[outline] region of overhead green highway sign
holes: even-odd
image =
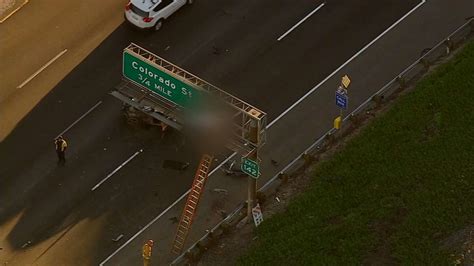
[[[125,50],[123,54],[123,76],[130,80],[150,90],[175,104],[185,108],[188,108],[196,104],[199,100],[201,92],[190,84],[180,79],[180,78],[169,71],[157,65],[143,57],[137,54],[132,54]]]

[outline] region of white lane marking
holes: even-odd
[[[1,20],[0,19],[0,24],[7,20],[10,17],[14,14],[25,5],[30,1],[26,0],[23,3],[14,10],[11,12],[5,17]]]
[[[124,162],[113,171],[109,174],[97,184],[90,190],[93,191],[98,188],[98,187],[112,176],[124,166],[139,154],[144,151],[142,150],[144,149],[140,149],[140,150],[136,152],[131,156]]]
[[[310,95],[316,90],[323,84],[332,77],[344,67],[365,51],[378,40],[391,30],[407,17],[421,6],[426,3],[426,0],[422,0],[422,1],[402,17],[394,23],[388,28],[374,39],[355,54],[323,80],[309,91],[283,112],[275,119],[269,124],[267,128],[271,127],[275,123],[290,111],[296,106]]]
[[[67,49],[65,49],[49,61],[37,71],[22,83],[18,86],[16,87],[19,89],[21,88],[34,78],[42,71],[50,65],[65,53],[67,52]]]
[[[321,4],[306,16],[291,28],[277,39],[277,41],[280,41],[286,36],[290,33],[297,27],[301,24],[312,15],[324,6],[326,4],[325,2]]]
[[[99,264],[102,266],[139,235],[160,218],[168,211],[173,207],[189,193],[190,189],[179,198],[179,199],[174,202],[166,209],[155,218],[143,228],[134,235],[115,251],[102,262]],[[385,31],[375,39],[363,48],[340,67],[337,69],[340,70],[341,69],[356,57],[364,51],[371,45],[385,34],[392,29],[413,12],[426,2],[426,0],[422,0],[421,2],[401,18],[392,25]],[[280,115],[268,125],[267,125],[266,129],[269,129],[277,120],[282,118],[289,110],[293,109],[296,105],[302,101],[299,100]],[[220,167],[234,156],[237,154],[235,152],[225,160],[210,173],[209,176],[213,174]],[[305,98],[320,86],[323,83],[320,83],[309,92],[303,96]],[[337,71],[335,71],[328,76],[323,82],[327,81],[330,77],[334,75]]]
[[[103,261],[98,265],[102,266],[131,242],[143,232],[147,229],[158,220],[166,213],[177,204],[185,197],[190,193],[191,189],[189,189],[175,201],[170,205],[156,217],[136,233],[129,239],[110,255]],[[227,162],[237,154],[236,152],[235,152],[222,162],[214,169],[209,173],[209,176],[213,174],[216,171],[224,164]]]
[[[64,134],[65,133],[81,120],[91,112],[103,102],[101,101],[100,101],[97,103],[92,107],[85,113],[77,119],[69,126],[59,134],[56,137],[56,138]]]

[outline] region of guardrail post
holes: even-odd
[[[406,86],[406,82],[404,78],[400,75],[396,78],[396,79],[399,84],[401,89],[404,89]]]
[[[425,59],[427,58],[422,57],[421,59],[420,57],[420,61],[427,70],[430,66],[430,64],[429,60]]]
[[[334,134],[330,133],[327,133],[326,136],[327,145],[330,146],[334,143],[335,139]]]
[[[303,155],[302,153],[302,158],[304,161],[304,168],[307,168],[314,160],[314,156],[310,155],[311,154],[304,153]]]
[[[278,177],[282,182],[283,183],[287,183],[289,178],[288,174],[281,172]]]
[[[354,127],[358,127],[360,125],[361,119],[360,115],[358,114],[351,114],[349,118],[349,119],[351,122],[351,123]]]
[[[449,55],[454,48],[454,44],[452,40],[448,37],[444,42],[444,43],[446,47],[446,54],[448,54]]]
[[[383,99],[384,99],[384,96],[382,95],[377,95],[379,94],[375,95],[372,97],[372,101],[375,103],[375,107],[378,108],[379,108],[381,104]]]

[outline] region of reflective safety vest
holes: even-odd
[[[143,258],[148,260],[151,259],[152,251],[152,247],[147,243],[145,244],[144,244],[142,249],[143,253],[142,254]]]
[[[58,151],[65,151],[65,150],[67,147],[68,146],[66,141],[63,139],[59,139],[55,141],[56,149]]]

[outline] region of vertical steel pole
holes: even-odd
[[[253,219],[252,210],[256,205],[257,183],[257,179],[249,175],[248,178],[248,194],[247,207],[248,205],[247,212],[248,222],[251,223]],[[248,157],[253,161],[258,162],[258,157],[260,142],[259,136],[260,128],[260,122],[252,120],[250,124],[249,132],[249,136],[252,141],[255,141],[257,144],[256,148],[250,153]]]

